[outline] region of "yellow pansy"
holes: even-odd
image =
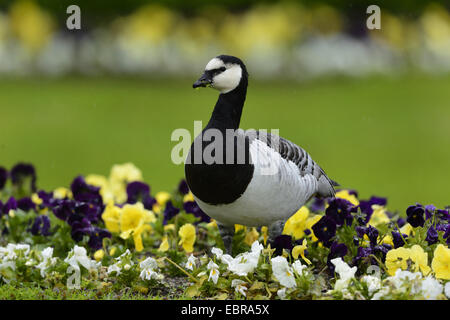
[[[348,190],[341,190],[337,192],[336,191],[335,197],[338,198],[344,199],[350,202],[354,205],[357,206],[360,204],[358,200],[355,195],[351,194],[350,194]]]
[[[235,224],[235,233],[240,232],[238,231],[243,230],[245,233],[246,229],[246,226],[241,225],[239,224]]]
[[[164,206],[169,199],[170,201],[171,195],[171,194],[167,192],[163,191],[159,191],[161,192],[156,193],[155,198],[159,205]]]
[[[119,165],[115,165],[112,167],[109,179],[109,188],[113,195],[116,201],[120,203],[126,201],[127,197],[126,188],[127,184],[134,181],[141,181],[143,180],[141,171],[132,163],[126,163]]]
[[[304,261],[308,264],[311,264],[311,261],[307,258],[305,256],[305,251],[307,248],[307,242],[305,238],[302,243],[302,245],[298,245],[293,248],[292,251],[292,255],[294,259],[298,259],[299,255],[301,256]]]
[[[33,195],[32,193],[31,199],[33,203],[39,206],[40,205],[44,202],[43,201],[38,195],[39,194],[34,193]]]
[[[306,221],[305,226],[305,230],[307,229],[311,231],[310,235],[308,236],[311,236],[312,241],[316,242],[318,239],[315,235],[312,229],[312,226],[318,222],[322,217],[321,215],[316,215],[309,217]]]
[[[193,252],[194,248],[193,248],[196,238],[196,232],[195,228],[191,223],[190,225],[189,223],[184,225],[180,228],[178,233],[180,237],[179,245],[182,245],[183,249],[188,253]]]
[[[258,240],[259,236],[259,234],[257,230],[254,227],[247,231],[245,238],[245,243],[251,246],[252,245],[254,241]]]
[[[175,224],[168,224],[163,227],[163,228],[165,232],[170,231],[176,230],[175,229]]]
[[[120,218],[122,209],[121,208],[114,205],[114,203],[110,202],[105,208],[105,209],[102,215],[102,218],[105,223],[106,228],[111,232],[116,233],[120,232]]]
[[[212,219],[211,220],[207,225],[208,228],[218,228],[218,226],[216,220]]]
[[[410,265],[412,269],[409,271],[416,272],[421,271],[423,275],[428,275],[431,269],[428,265],[428,255],[424,251],[419,245],[415,245],[410,248],[406,248],[402,247],[388,251],[387,256],[386,254],[385,264],[388,270],[389,275],[393,276],[397,269],[407,270]]]
[[[438,244],[438,246],[436,247],[431,265],[436,278],[447,280],[450,280],[450,249],[442,244]]]
[[[386,213],[386,210],[384,206],[376,205],[372,205],[373,212],[368,224],[374,227],[375,227],[381,224],[388,223],[390,222],[390,219]]]
[[[145,231],[151,230],[151,226],[146,223],[151,223],[157,221],[153,213],[154,212],[149,211],[144,208],[142,203],[137,203],[135,204],[127,204],[122,208],[122,212],[120,216],[120,225],[121,235],[120,235],[123,239],[127,239],[132,234],[135,245],[137,251],[142,251],[143,247],[141,234]]]
[[[401,248],[394,249],[387,252],[385,260],[385,264],[389,275],[394,276],[397,269],[401,268],[402,270],[406,270],[408,266],[407,260],[409,259],[410,255],[409,249],[403,247],[399,247]]]
[[[103,258],[105,254],[104,250],[102,249],[97,250],[94,254],[94,259],[97,261],[101,261]]]
[[[115,246],[111,248],[109,252],[110,257],[111,256],[115,256],[114,255],[117,251],[117,246],[116,248]]]
[[[57,199],[59,199],[72,198],[72,194],[71,190],[63,187],[58,187],[60,188],[55,189],[53,193],[53,197]]]
[[[418,272],[419,270],[423,273],[422,274],[426,276],[430,273],[431,269],[428,265],[428,255],[419,245],[415,245],[410,248],[410,258],[413,263],[413,272]]]
[[[164,252],[168,251],[169,247],[168,237],[166,236],[165,235],[162,239],[162,241],[158,249],[158,251],[163,252]]]
[[[85,179],[88,184],[95,186],[100,188],[100,194],[102,197],[104,202],[106,203],[112,201],[114,201],[114,197],[112,191],[110,190],[110,186],[109,181],[105,176],[94,174],[89,174]]]
[[[183,197],[183,202],[186,202],[195,201],[194,197],[193,196],[192,192],[190,192]]]
[[[292,216],[286,222],[283,230],[283,234],[290,235],[295,239],[299,239],[303,237],[304,237],[304,231],[306,228],[306,221],[310,213],[308,208],[304,206],[303,206]]]
[[[403,234],[407,234],[405,235],[410,236],[411,233],[414,234],[414,230],[413,230],[414,228],[408,223],[405,224],[405,225],[400,228],[400,232]]]

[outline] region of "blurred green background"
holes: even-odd
[[[210,58],[222,53],[237,55],[247,63],[251,78],[241,128],[279,129],[281,135],[304,147],[329,175],[344,187],[357,190],[361,199],[375,195],[388,197],[388,208],[403,212],[407,206],[416,202],[442,207],[450,204],[449,180],[450,142],[450,19],[448,3],[421,1],[380,3],[382,18],[381,30],[366,30],[365,2],[321,1],[295,1],[275,2],[233,1],[225,5],[215,1],[206,2],[166,1],[69,1],[9,1],[0,4],[0,165],[9,168],[19,161],[31,162],[37,167],[39,188],[49,189],[68,185],[77,174],[107,174],[113,164],[132,162],[140,168],[153,193],[162,190],[171,191],[184,175],[183,166],[171,163],[171,150],[176,143],[170,140],[172,130],[184,127],[193,132],[193,120],[208,121],[218,93],[212,89],[193,90],[192,85]],[[65,30],[66,6],[77,3],[82,9],[82,30]]]

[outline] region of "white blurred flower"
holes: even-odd
[[[244,287],[245,282],[239,279],[233,279],[231,285],[234,289],[235,287],[235,291],[243,295],[244,296],[246,296],[246,290],[248,289],[245,285]]]
[[[220,274],[218,270],[219,266],[211,260],[208,264],[207,267],[208,270],[210,270],[210,274],[208,280],[212,280],[214,284],[217,284],[218,279]]]
[[[334,289],[338,291],[345,291],[350,283],[351,279],[353,279],[355,274],[357,270],[356,266],[352,268],[339,257],[339,258],[332,259],[331,262],[335,267],[335,272],[339,275],[340,279],[336,280],[335,286]]]
[[[366,275],[361,278],[361,281],[367,284],[369,294],[371,295],[375,292],[381,289],[381,279],[375,276]]]
[[[159,280],[163,279],[163,275],[162,275],[157,272],[158,268],[158,266],[156,260],[150,257],[148,257],[148,258],[141,262],[140,262],[139,266],[141,270],[140,277],[143,280],[149,280],[154,279]]]
[[[301,276],[303,274],[303,270],[307,268],[307,266],[302,264],[300,260],[295,260],[295,261],[292,265],[293,268],[296,273]]]
[[[97,266],[96,261],[90,259],[87,255],[86,248],[75,245],[73,249],[70,251],[68,255],[64,261],[68,263],[74,268],[78,270],[80,265],[87,269],[87,270],[96,269],[98,265]]]
[[[221,258],[222,262],[228,264],[228,269],[237,275],[242,276],[247,276],[247,274],[252,272],[257,267],[259,260],[260,254],[263,248],[263,246],[256,240],[251,247],[251,251],[240,254],[234,258],[228,255],[223,255]]]
[[[52,247],[48,247],[41,252],[42,260],[36,267],[36,268],[40,269],[40,273],[42,277],[46,277],[46,270],[50,267],[55,264],[57,259],[53,257],[53,249]]]
[[[442,294],[443,289],[443,285],[437,280],[430,276],[428,276],[422,281],[422,285],[421,290],[423,295],[425,299],[430,300],[436,300],[438,296]]]
[[[212,253],[219,259],[221,259],[223,255],[223,251],[219,248],[213,247],[211,250]]]
[[[273,274],[277,281],[279,281],[281,285],[286,286],[284,287],[291,288],[296,287],[296,283],[292,267],[290,267],[288,262],[285,257],[279,256],[271,259],[272,267]]]
[[[450,299],[450,281],[446,283],[444,289],[445,295],[448,296],[446,297]]]
[[[280,288],[277,292],[277,295],[280,299],[285,300],[286,298],[286,289],[285,287],[281,289]]]

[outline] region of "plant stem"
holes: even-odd
[[[198,280],[185,270],[176,263],[169,258],[168,257],[164,257],[164,259],[168,261],[189,277],[190,279],[196,283],[198,283]]]

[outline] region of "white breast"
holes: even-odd
[[[292,161],[288,161],[282,158],[280,154],[271,148],[265,143],[256,139],[250,145],[250,154],[255,168],[253,177],[246,190],[241,197],[231,204],[221,205],[210,205],[203,202],[194,196],[201,209],[211,217],[225,225],[241,224],[248,226],[267,226],[276,221],[281,220],[286,220],[300,208],[313,194],[317,192],[317,180],[313,175],[307,174],[302,177],[297,166]],[[219,184],[216,188],[220,188]]]

